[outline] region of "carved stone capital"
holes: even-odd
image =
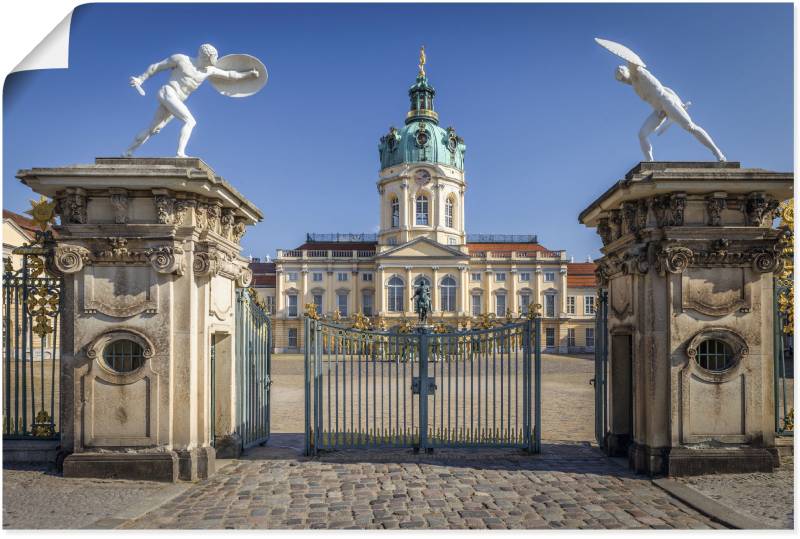
[[[612,241],[612,231],[609,222],[609,218],[601,218],[597,228],[597,232],[601,239],[604,246],[608,244]]]
[[[175,200],[167,194],[159,193],[154,195],[154,203],[156,210],[157,223],[162,224],[173,224],[175,219],[174,210]]]
[[[669,226],[683,226],[684,220],[684,213],[686,202],[686,193],[675,193],[670,196],[670,209]]]
[[[58,203],[58,211],[62,219],[62,223],[69,224],[85,224],[88,222],[87,213],[87,198],[85,190],[81,188],[69,187],[66,191],[66,195],[61,198]]]
[[[90,251],[83,247],[63,244],[59,244],[55,249],[53,261],[57,269],[64,274],[76,273],[82,270],[85,264],[89,263],[90,259]]]
[[[232,240],[237,243],[240,243],[244,235],[246,230],[246,226],[243,220],[237,219],[233,226],[232,233]]]
[[[191,208],[196,206],[196,201],[192,200],[184,199],[179,199],[175,201],[174,210],[175,210],[174,217],[174,224],[179,226],[184,224],[190,209]]]
[[[235,211],[230,208],[225,208],[221,210],[220,223],[220,234],[227,239],[232,239],[232,235],[235,219]]]

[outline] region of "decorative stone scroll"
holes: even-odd
[[[64,244],[60,244],[56,247],[53,259],[55,265],[58,270],[65,274],[77,273],[83,269],[84,265],[90,261],[90,251],[83,247]]]
[[[148,259],[153,268],[160,273],[170,274],[175,273],[179,275],[183,275],[182,257],[183,249],[179,247],[161,246],[162,247],[144,249],[143,253]]]

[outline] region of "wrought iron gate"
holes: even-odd
[[[40,245],[31,245],[15,249],[13,253],[19,256],[20,268],[14,269],[11,258],[4,260],[3,287],[3,375],[4,379],[3,418],[3,435],[6,439],[34,437],[39,438],[59,438],[60,344],[59,331],[62,279],[49,273],[46,267],[45,258],[48,251]]]
[[[270,433],[270,422],[271,350],[272,346],[271,323],[267,310],[257,303],[253,292],[248,289],[238,289],[236,311],[236,376],[237,398],[237,433],[241,436],[243,448],[247,448],[267,441]]]
[[[426,450],[438,447],[518,447],[533,452],[540,452],[541,428],[541,350],[539,318],[489,329],[447,333],[414,332],[396,333],[351,329],[307,317],[305,321],[305,344],[306,454],[314,454],[320,450],[352,448],[407,447]]]
[[[608,427],[607,411],[608,407],[607,377],[608,371],[608,328],[607,324],[608,306],[608,294],[606,290],[600,289],[598,294],[599,298],[595,316],[595,346],[594,350],[595,362],[595,371],[594,378],[589,382],[594,385],[595,399],[595,434],[597,443],[601,448],[605,447],[605,438]]]

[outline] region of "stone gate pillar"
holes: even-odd
[[[235,287],[248,286],[252,275],[238,245],[247,227],[261,220],[263,214],[199,158],[97,158],[94,164],[23,170],[17,176],[33,190],[56,200],[60,222],[53,264],[64,275],[62,353],[60,397],[62,448],[70,453],[63,462],[65,476],[117,477],[175,481],[203,478],[214,472],[215,451],[211,444],[212,420],[219,440],[231,436],[235,428],[234,369]],[[210,372],[212,338],[216,345],[215,377]],[[217,379],[216,402],[212,403],[211,378]]]
[[[781,233],[771,227],[779,201],[792,197],[793,174],[741,168],[738,163],[641,162],[580,214],[579,222],[596,229],[604,244],[598,270],[600,285],[608,290],[609,431],[604,442],[609,453],[628,453],[631,466],[642,473],[679,475],[715,472],[771,470],[778,464],[774,443],[773,330],[773,273],[780,268]]]

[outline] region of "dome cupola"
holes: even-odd
[[[434,109],[435,89],[429,84],[424,68],[426,61],[424,46],[420,52],[419,71],[415,82],[409,90],[410,108],[405,119],[405,125],[401,128],[390,127],[389,132],[380,139],[379,150],[382,169],[403,163],[435,163],[453,167],[463,172],[465,146],[463,139],[458,135],[453,127],[443,128],[439,126],[439,118]]]

